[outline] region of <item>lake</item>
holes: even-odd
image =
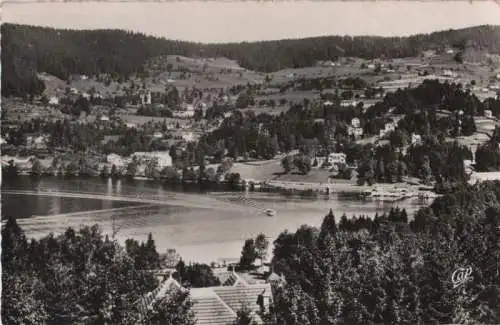
[[[112,233],[113,224],[119,230],[117,237],[122,244],[127,237],[145,241],[150,231],[160,252],[173,247],[187,261],[209,262],[220,259],[233,259],[239,257],[244,240],[262,232],[272,241],[285,229],[294,231],[303,224],[319,226],[331,207],[338,221],[344,212],[349,216],[363,214],[370,216],[387,211],[392,207],[406,208],[410,215],[425,204],[416,200],[408,200],[395,203],[387,203],[349,199],[332,194],[328,197],[312,197],[286,196],[276,193],[252,192],[199,192],[175,190],[170,187],[150,181],[126,181],[122,180],[80,179],[65,180],[54,178],[32,179],[28,177],[20,177],[13,181],[5,181],[2,185],[2,217],[15,216],[28,237],[39,238],[52,232],[58,234],[70,227],[77,228],[81,225],[99,224],[104,233]],[[276,210],[277,216],[271,218],[262,211],[268,208]]]

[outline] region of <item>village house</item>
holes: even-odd
[[[395,131],[397,124],[393,122],[389,122],[384,125],[384,129],[380,130],[379,132],[379,136],[382,137],[383,137],[389,133]]]
[[[359,103],[355,100],[343,100],[340,102],[340,106],[342,107],[346,107],[355,106]]]
[[[38,150],[45,149],[47,148],[47,144],[49,140],[49,137],[45,135],[39,135],[34,134],[30,135],[26,135],[27,147]]]
[[[196,140],[196,138],[193,132],[187,131],[183,131],[181,135],[182,139],[186,141],[187,142],[192,142]]]
[[[393,122],[389,122],[384,125],[384,128],[387,133],[390,132],[395,131],[397,124]]]
[[[411,139],[411,144],[414,145],[419,145],[423,142],[422,141],[421,135],[413,133],[412,132]]]
[[[194,111],[173,111],[172,114],[173,117],[178,118],[190,118],[194,117],[195,113]]]
[[[443,76],[455,78],[457,77],[457,73],[453,71],[450,69],[444,69],[442,73]]]
[[[355,117],[355,118],[352,119],[351,122],[352,127],[357,128],[361,127],[360,126],[360,119]]]
[[[176,110],[172,112],[173,116],[179,118],[190,118],[194,117],[195,113],[194,106],[191,104],[183,103],[180,110]]]
[[[51,105],[59,105],[60,101],[60,99],[56,96],[51,96],[49,99],[48,104]]]
[[[471,160],[464,160],[463,163],[466,174],[471,175],[474,171],[473,165],[473,161]]]
[[[315,167],[319,168],[325,165],[334,166],[340,164],[345,164],[346,162],[346,155],[343,153],[331,153],[326,156],[324,155],[317,155],[311,159],[311,165],[315,166]],[[317,164],[314,163],[316,162]]]
[[[434,50],[425,50],[427,51],[423,51],[422,54],[425,58],[431,58],[435,56],[436,56],[436,51]]]
[[[151,92],[149,89],[146,91],[141,91],[139,95],[141,105],[151,105],[152,103],[152,97]]]
[[[164,137],[162,133],[158,131],[157,131],[153,133],[153,138],[158,139],[160,139]]]
[[[487,87],[491,90],[500,90],[500,83],[494,83],[492,84],[491,84]]]
[[[148,164],[154,161],[156,161],[157,167],[162,168],[167,167],[172,165],[172,159],[168,151],[155,151],[151,152],[136,152],[131,155],[131,157],[135,157],[139,162],[141,164]]]
[[[484,117],[487,118],[493,118],[492,111],[490,110],[485,110],[484,113]]]
[[[353,137],[358,138],[362,137],[364,133],[363,128],[360,127],[348,126],[348,135],[351,136],[355,136]]]
[[[128,162],[128,161],[119,155],[112,153],[110,154],[108,154],[106,158],[106,162],[111,165],[115,165],[117,167],[125,167]]]

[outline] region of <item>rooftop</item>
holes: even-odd
[[[228,272],[220,275],[223,285],[219,286],[202,288],[193,288],[189,289],[190,295],[193,302],[193,309],[195,313],[197,321],[197,325],[224,325],[232,323],[237,318],[237,312],[246,307],[254,316],[261,309],[257,302],[258,296],[262,294],[267,301],[272,301],[272,293],[270,283],[260,284],[249,284],[233,272]],[[168,294],[174,290],[185,290],[174,278],[170,277],[159,285],[159,287],[145,296],[140,302],[142,308],[147,308],[156,300],[161,298]]]

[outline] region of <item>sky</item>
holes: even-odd
[[[231,1],[190,1],[162,3],[115,2],[53,3],[4,3],[2,10],[2,21],[15,23],[75,29],[124,29],[172,39],[209,43],[285,39],[329,35],[353,35],[405,36],[411,34],[424,33],[453,28],[460,28],[483,24],[500,25],[500,2],[490,1],[390,1],[348,2],[302,1],[292,0],[283,2]]]

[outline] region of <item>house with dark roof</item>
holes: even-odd
[[[227,325],[232,323],[236,320],[238,311],[245,309],[249,311],[255,322],[262,325],[262,321],[259,315],[261,311],[268,312],[272,302],[272,291],[270,283],[249,284],[234,272],[220,275],[222,285],[213,287],[187,289],[181,286],[171,275],[164,281],[156,289],[145,296],[138,302],[140,310],[146,310],[152,306],[155,301],[178,290],[189,290],[190,296],[193,302],[193,310],[195,314],[197,325]]]

